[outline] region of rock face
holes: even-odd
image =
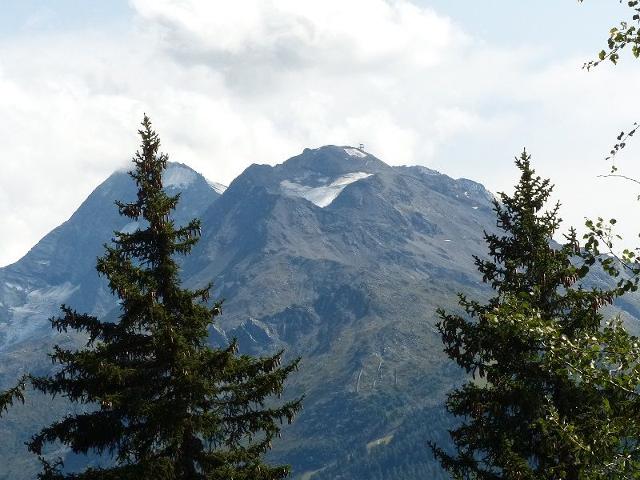
[[[188,167],[173,163],[164,180],[170,190],[183,192],[176,219],[179,224],[194,216],[201,218],[204,231],[200,242],[182,264],[184,284],[193,288],[214,281],[216,296],[225,299],[223,313],[210,338],[213,344],[223,344],[236,337],[243,352],[260,355],[284,348],[289,358],[302,357],[301,369],[290,381],[287,395],[306,394],[304,411],[274,447],[274,459],[293,464],[296,479],[444,478],[425,447],[428,440],[444,440],[450,420],[442,412],[443,395],[459,378],[459,372],[444,357],[434,322],[437,306],[454,307],[458,290],[473,298],[487,295],[474,267],[472,255],[485,255],[483,232],[495,229],[491,194],[479,184],[465,179],[456,180],[424,167],[392,167],[364,151],[350,147],[328,146],[302,153],[277,166],[251,165],[227,189],[211,184]],[[0,383],[6,384],[23,369],[48,369],[45,351],[52,342],[79,342],[77,338],[53,335],[46,320],[62,302],[97,315],[116,315],[115,302],[94,270],[95,260],[116,229],[134,228],[118,216],[112,200],[133,198],[135,186],[121,171],[100,185],[66,223],[51,232],[17,263],[0,270]],[[33,478],[33,461],[20,448],[20,440],[46,419],[46,414],[21,418],[19,407],[9,418],[11,427],[0,426],[0,466],[6,460],[20,466],[7,479]],[[43,411],[43,403],[36,399],[32,412]]]

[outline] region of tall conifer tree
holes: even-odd
[[[490,259],[474,258],[483,279],[496,293],[485,305],[460,295],[460,304],[467,315],[449,314],[440,309],[439,328],[447,354],[475,378],[449,394],[447,404],[449,412],[462,419],[462,425],[450,432],[457,451],[452,453],[432,444],[433,451],[443,467],[457,479],[589,479],[620,478],[613,471],[637,471],[635,466],[620,465],[620,460],[638,444],[638,417],[629,407],[637,403],[633,390],[638,388],[638,375],[629,385],[613,381],[608,368],[621,363],[627,373],[637,365],[637,345],[618,323],[603,332],[600,328],[603,318],[599,307],[611,303],[620,290],[585,289],[582,281],[589,271],[588,262],[582,262],[575,232],[571,230],[565,245],[557,247],[552,238],[559,228],[558,203],[549,211],[543,211],[553,189],[548,181],[536,176],[527,153],[515,160],[521,175],[513,197],[503,194],[494,203],[500,234],[485,234]],[[620,347],[618,357],[603,349],[606,345]],[[581,368],[590,365],[590,373]]]
[[[114,324],[63,306],[63,317],[51,319],[53,327],[61,331],[73,330],[88,334],[87,347],[78,351],[55,347],[51,357],[60,368],[50,376],[29,378],[34,388],[46,394],[66,396],[70,401],[89,406],[87,413],[69,415],[38,432],[28,444],[29,450],[40,456],[43,467],[41,480],[146,479],[275,480],[288,476],[288,467],[266,465],[262,458],[279,432],[283,420],[291,421],[301,407],[300,400],[276,405],[268,398],[282,393],[285,380],[296,367],[297,361],[281,367],[282,352],[270,357],[256,358],[238,354],[236,343],[211,349],[207,344],[208,328],[221,309],[221,302],[207,305],[211,284],[199,290],[181,288],[175,254],[188,254],[200,235],[200,221],[192,220],[187,226],[177,227],[171,217],[180,196],[168,196],[163,189],[162,176],[167,164],[168,156],[159,152],[160,141],[146,114],[140,131],[142,146],[133,159],[134,167],[130,174],[138,188],[137,199],[131,203],[116,202],[121,214],[140,225],[133,233],[116,232],[113,243],[98,261],[97,271],[107,278],[111,291],[120,298],[121,316]],[[45,459],[45,445],[59,443],[80,454],[95,453],[114,457],[113,467],[91,467],[80,473],[64,473],[62,462]],[[21,397],[23,391],[18,387],[0,396],[0,408]]]

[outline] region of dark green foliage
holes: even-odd
[[[28,376],[22,377],[15,386],[3,392],[0,392],[0,416],[9,409],[12,405],[18,401],[24,404],[25,400],[24,393],[26,387],[26,383],[29,378]]]
[[[198,290],[181,289],[175,254],[188,254],[200,235],[200,224],[197,219],[182,227],[175,226],[171,216],[180,196],[169,196],[163,191],[162,176],[168,156],[159,153],[160,140],[145,115],[141,130],[142,146],[133,159],[135,168],[130,173],[138,188],[137,199],[131,203],[116,202],[120,213],[140,225],[133,233],[116,232],[113,243],[98,261],[97,270],[108,279],[110,290],[121,299],[121,316],[117,323],[106,322],[63,306],[63,317],[51,319],[53,327],[60,331],[74,330],[88,335],[87,348],[77,351],[56,346],[50,358],[60,367],[51,376],[31,377],[32,387],[46,394],[63,396],[74,402],[95,407],[85,413],[71,414],[43,429],[28,442],[29,450],[40,456],[43,468],[40,479],[204,479],[264,480],[281,479],[288,475],[288,467],[267,465],[262,460],[283,420],[291,421],[302,405],[299,400],[276,406],[264,404],[271,395],[281,395],[285,380],[296,367],[297,362],[281,367],[282,352],[270,357],[258,358],[237,354],[236,342],[216,349],[207,346],[208,328],[221,310],[221,301],[208,306],[210,285]],[[91,468],[76,474],[66,473],[61,462],[46,457],[45,445],[60,443],[67,446],[75,453],[104,455],[113,459],[111,467]]]
[[[452,417],[444,412],[442,406],[413,410],[406,420],[399,426],[387,432],[386,442],[382,442],[376,446],[363,444],[359,447],[352,445],[338,462],[329,466],[312,476],[312,480],[364,479],[369,480],[446,480],[448,476],[433,459],[423,455],[429,439],[448,445],[447,430],[452,427]]]
[[[449,394],[447,404],[449,412],[461,418],[464,423],[450,433],[457,450],[453,455],[432,444],[433,451],[443,467],[458,479],[585,479],[624,478],[617,475],[638,474],[637,466],[630,461],[622,464],[620,460],[634,450],[639,431],[636,410],[629,409],[636,401],[634,392],[640,384],[636,375],[622,376],[635,371],[637,345],[618,323],[603,332],[600,328],[603,318],[599,307],[610,304],[621,290],[585,289],[581,284],[594,258],[586,254],[587,262],[579,262],[581,253],[573,230],[568,234],[566,244],[556,247],[552,239],[559,226],[558,205],[548,212],[543,210],[552,190],[549,181],[536,176],[530,165],[530,156],[525,153],[515,162],[522,175],[513,196],[502,194],[495,204],[498,225],[505,233],[501,235],[485,234],[491,259],[475,259],[483,278],[497,293],[484,305],[460,295],[460,304],[466,312],[465,317],[440,311],[439,328],[448,356],[475,378]],[[613,365],[622,365],[618,381],[608,370]]]

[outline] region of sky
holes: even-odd
[[[616,217],[626,246],[639,246],[638,185],[628,181],[599,177],[611,168],[604,159],[619,132],[640,119],[640,62],[625,54],[619,66],[604,64],[588,72],[580,67],[605,45],[609,28],[628,15],[627,8],[616,0],[457,1],[443,0],[77,0],[0,0],[0,266],[17,261],[42,237],[70,216],[91,191],[115,170],[127,166],[138,145],[137,127],[145,111],[151,118],[171,159],[190,165],[210,179],[227,185],[251,163],[278,164],[308,148],[329,144],[350,145],[365,144],[366,150],[391,165],[424,165],[452,176],[474,179],[493,191],[510,192],[518,177],[512,159],[526,147],[538,173],[553,180],[565,227],[583,225],[585,217]],[[616,161],[620,172],[640,179],[640,137],[626,148]]]

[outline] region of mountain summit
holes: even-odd
[[[327,146],[314,150],[307,149],[300,155],[290,159],[276,169],[274,174],[283,177],[279,184],[281,192],[285,195],[305,198],[320,207],[325,207],[331,204],[335,199],[348,185],[390,168],[378,159],[362,150],[351,147],[343,147]]]

